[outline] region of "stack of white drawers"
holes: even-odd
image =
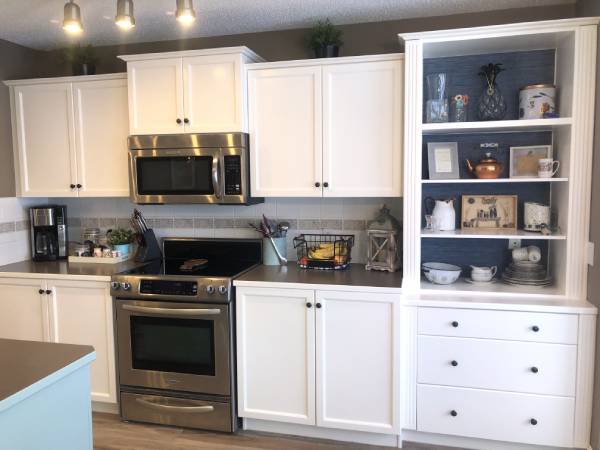
[[[570,447],[573,442],[577,353],[578,315],[564,314],[420,307],[418,315],[417,431],[532,444]]]

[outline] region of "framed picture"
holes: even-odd
[[[459,177],[458,150],[456,142],[431,142],[427,144],[428,146],[428,157],[429,179],[458,179]]]
[[[552,145],[541,145],[538,146],[510,147],[510,178],[519,178],[538,177],[538,160],[546,158],[552,158]]]
[[[517,230],[517,201],[518,199],[516,195],[463,195],[462,199],[461,228],[466,230],[473,229],[502,230]]]

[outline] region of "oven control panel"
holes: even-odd
[[[139,292],[142,294],[167,295],[188,296],[196,296],[198,293],[198,283],[194,281],[179,281],[167,280],[143,279],[140,282]]]

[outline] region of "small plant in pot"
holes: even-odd
[[[109,230],[107,233],[107,241],[110,246],[115,250],[119,252],[121,256],[125,256],[131,253],[131,245],[134,239],[135,235],[134,231],[127,229],[119,228],[114,230]]]
[[[94,75],[96,72],[96,64],[98,60],[93,45],[88,45],[83,47],[79,44],[76,44],[64,49],[64,58],[71,66],[73,75]]]
[[[316,58],[331,57],[335,57],[339,56],[339,48],[343,45],[342,36],[342,31],[336,28],[329,19],[322,21],[318,21],[316,25],[312,28],[309,38],[309,46],[314,52]]]

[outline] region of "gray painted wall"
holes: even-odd
[[[595,266],[590,267],[588,274],[588,300],[600,307],[600,157],[595,155],[593,165],[591,219],[590,240],[595,243],[596,251],[596,261]],[[592,448],[596,449],[600,448],[600,329],[597,328],[596,357],[596,368],[594,392],[593,417],[591,441]],[[595,124],[594,152],[600,151],[600,37],[598,43],[597,68],[598,66],[596,93]],[[577,11],[577,16],[600,16],[600,0],[578,0]]]
[[[9,90],[3,83],[0,83],[0,197],[11,197],[15,195],[15,189],[12,144],[11,117],[10,111]],[[3,80],[35,76],[38,72],[39,52],[0,39],[0,80]]]

